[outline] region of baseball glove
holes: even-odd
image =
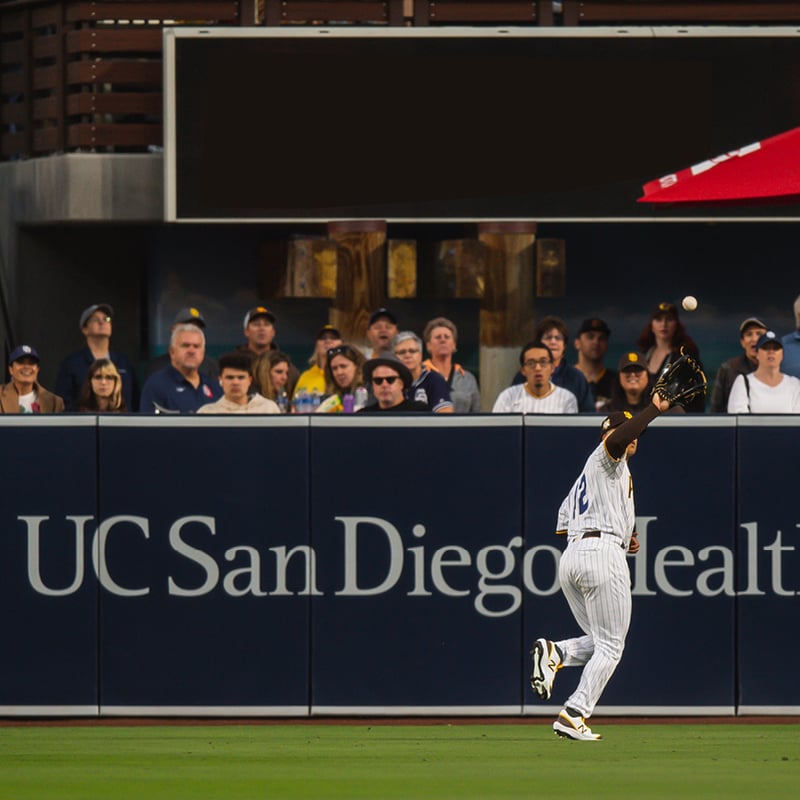
[[[681,356],[670,364],[658,378],[652,391],[669,402],[671,406],[678,405],[684,406],[694,399],[707,393],[707,379],[697,360],[681,348]]]

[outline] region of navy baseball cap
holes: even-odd
[[[84,309],[80,317],[79,327],[83,328],[92,314],[99,310],[103,311],[110,317],[114,316],[113,308],[109,304],[101,303],[99,304],[94,304]]]
[[[10,365],[20,359],[25,357],[32,358],[39,362],[40,358],[36,349],[28,345],[20,345],[13,350],[9,355],[8,364]]]
[[[774,331],[767,331],[760,336],[756,344],[756,350],[768,344],[773,344],[778,348],[783,349],[783,344],[780,338],[776,335]]]
[[[379,318],[385,318],[395,325],[398,324],[395,316],[386,308],[383,307],[376,310],[369,316],[368,327],[373,325]]]

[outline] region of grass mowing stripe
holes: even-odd
[[[241,798],[352,798],[455,799],[528,798],[546,793],[559,797],[638,798],[796,798],[800,781],[800,727],[792,725],[656,725],[602,725],[603,741],[587,743],[561,740],[552,733],[549,722],[512,725],[330,725],[67,727],[0,727],[0,797],[27,800],[60,798],[118,800],[237,800]]]

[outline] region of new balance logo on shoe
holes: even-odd
[[[535,643],[530,653],[532,658],[532,670],[530,681],[532,689],[545,701],[550,699],[556,672],[562,667],[561,658],[553,642],[540,637]]]
[[[565,709],[563,709],[553,724],[554,733],[563,738],[568,738],[581,741],[595,741],[603,739],[601,735],[593,733],[586,723],[584,718],[579,715],[572,715]]]

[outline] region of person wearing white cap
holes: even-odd
[[[85,346],[65,358],[60,366],[55,385],[55,393],[63,398],[67,411],[77,411],[82,390],[89,367],[98,359],[110,359],[114,364],[122,379],[122,388],[126,406],[130,410],[135,410],[138,406],[138,384],[135,369],[127,357],[110,349],[110,342],[112,331],[113,308],[107,303],[97,303],[85,308],[80,316],[79,327],[85,339]]]
[[[28,345],[20,345],[10,353],[8,361],[8,370],[11,378],[10,382],[0,387],[0,414],[25,414],[58,413],[64,411],[63,399],[44,388],[38,382],[40,358],[36,349]]]
[[[758,361],[756,351],[756,346],[759,339],[767,330],[767,326],[757,317],[748,317],[739,325],[740,337],[740,344],[744,352],[740,355],[730,358],[720,365],[716,374],[710,400],[710,413],[726,413],[731,388],[737,376],[751,373],[758,367]]]
[[[757,368],[751,373],[737,376],[731,389],[727,407],[728,413],[740,414],[751,413],[800,413],[800,379],[783,373],[781,367],[784,351],[784,347],[780,338],[772,331],[767,331],[760,336],[756,346]]]

